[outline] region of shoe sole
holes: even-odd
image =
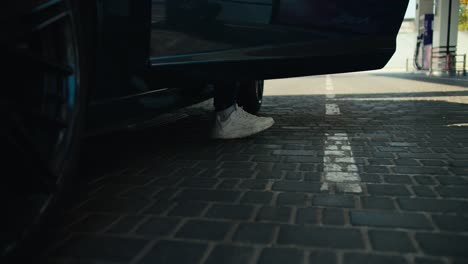
[[[213,135],[212,138],[217,139],[239,139],[248,137],[259,133],[273,126],[275,122],[273,119],[271,123],[267,123],[266,125],[261,127],[257,130],[250,132],[251,133],[241,134],[242,131],[243,132],[245,131],[243,130],[238,130],[234,132],[241,132],[240,133],[238,133],[242,135],[237,135],[237,133],[232,133],[238,136],[229,136],[217,135]]]

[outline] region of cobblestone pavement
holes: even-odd
[[[360,73],[267,81],[262,115],[272,116],[277,123],[270,130],[247,139],[223,141],[208,139],[212,109],[209,102],[174,113],[185,118],[159,126],[136,131],[121,132],[88,139],[81,164],[80,184],[76,186],[72,201],[48,232],[50,236],[40,258],[48,263],[219,263],[322,263],[380,263],[453,264],[468,263],[468,84],[464,81],[436,84],[421,80],[402,79],[391,75]]]

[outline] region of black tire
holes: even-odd
[[[239,88],[238,105],[243,107],[243,109],[252,114],[257,114],[260,110],[262,104],[263,98],[264,80],[254,80],[252,81],[243,81],[239,82]]]
[[[0,110],[6,124],[6,129],[2,129],[0,140],[5,140],[6,144],[2,151],[7,154],[6,163],[6,170],[10,172],[5,178],[0,188],[0,193],[5,221],[1,226],[0,253],[0,263],[27,263],[26,256],[30,250],[40,248],[41,243],[32,246],[34,238],[38,236],[45,222],[54,210],[70,185],[76,169],[83,126],[88,81],[84,58],[83,41],[79,27],[79,16],[76,6],[70,1],[53,1],[42,1],[40,5],[19,13],[13,20],[7,42],[0,43],[2,55],[9,66],[8,75],[5,83],[15,84],[0,101]]]

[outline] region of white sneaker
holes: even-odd
[[[242,138],[250,136],[265,130],[269,128],[274,124],[274,120],[270,117],[259,117],[251,114],[243,110],[242,108],[235,106],[234,111],[224,120],[222,120],[221,115],[217,113],[215,124],[212,135],[213,138],[224,139],[229,139]]]

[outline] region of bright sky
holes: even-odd
[[[405,18],[414,18],[415,16],[416,0],[410,0],[408,6],[405,16]]]

